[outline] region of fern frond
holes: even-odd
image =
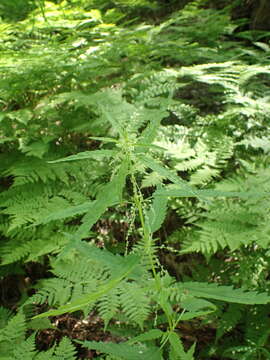
[[[234,144],[231,138],[224,136],[217,140],[209,134],[208,138],[203,139],[199,138],[195,143],[191,144],[194,140],[192,137],[192,130],[184,127],[174,126],[170,126],[172,129],[164,128],[160,128],[158,139],[159,140],[154,143],[166,149],[165,154],[165,161],[169,160],[172,167],[178,171],[185,171],[190,173],[190,185],[197,185],[206,184],[219,175],[221,171],[226,165],[228,161],[233,155]]]
[[[91,289],[91,292],[87,294],[83,294],[77,298],[73,301],[66,305],[61,306],[56,310],[52,310],[42,314],[35,317],[39,318],[61,314],[68,312],[71,312],[83,309],[86,307],[93,306],[102,296],[106,294],[121,283],[123,279],[129,276],[134,270],[137,266],[139,261],[138,257],[133,255],[129,255],[128,257],[122,259],[118,258],[118,266],[114,267],[112,273],[110,277],[104,281],[101,281],[95,289]],[[88,280],[91,281],[91,279]]]
[[[52,278],[41,282],[40,285],[42,287],[39,292],[29,299],[33,304],[42,304],[48,302],[49,305],[60,304],[62,305],[67,303],[70,299],[72,294],[72,286],[67,280],[63,279]],[[61,291],[58,290],[61,289]]]
[[[30,336],[25,340],[20,343],[21,344],[15,345],[15,347],[12,355],[14,360],[18,360],[25,359],[30,360],[35,359],[35,356],[37,353],[35,341],[35,334],[34,334]]]
[[[154,81],[151,85],[150,83],[145,90],[141,91],[137,99],[139,101],[147,102],[147,100],[149,100],[153,98],[158,97],[162,95],[166,95],[169,96],[175,92],[181,85],[177,84],[175,80],[175,79],[168,78],[166,82],[160,82],[161,78],[163,81],[163,76],[159,77],[158,77],[156,73],[155,78],[156,84]]]
[[[73,259],[73,261],[62,261],[60,258],[56,263],[51,272],[58,277],[42,280],[40,284],[41,288],[33,297],[29,299],[29,302],[41,304],[47,302],[51,306],[62,306],[70,302],[72,302],[86,294],[94,292],[100,284],[106,282],[109,277],[108,270],[104,265],[100,265],[98,260],[93,258],[92,262],[89,258],[85,257],[78,259]]]
[[[5,171],[4,175],[9,176],[14,176],[15,178],[14,186],[22,185],[28,183],[32,183],[40,181],[44,183],[51,181],[60,181],[66,184],[69,184],[69,179],[75,175],[79,173],[79,171],[83,169],[82,165],[78,164],[74,166],[68,166],[65,164],[58,165],[48,164],[45,160],[32,157],[22,157],[16,161]]]
[[[242,246],[246,246],[252,243],[253,239],[248,236],[255,235],[255,228],[253,232],[247,231],[245,225],[226,223],[225,228],[221,228],[220,224],[217,224],[218,228],[216,228],[212,225],[208,226],[206,225],[200,233],[198,240],[193,241],[191,245],[185,243],[185,248],[182,253],[196,252],[200,252],[208,256],[215,253],[221,249],[228,247],[233,251],[240,248]]]
[[[183,104],[179,102],[174,102],[176,103],[173,103],[168,106],[168,110],[177,117],[180,121],[186,123],[184,124],[189,124],[193,122],[196,118],[198,111],[194,106],[186,104]]]
[[[243,145],[247,148],[250,147],[256,149],[260,149],[266,154],[270,152],[270,140],[269,136],[248,136],[243,140],[237,143],[237,145]]]
[[[1,306],[0,309],[0,330],[5,327],[5,326],[11,317],[12,316],[12,312],[8,309]]]
[[[228,308],[225,312],[221,317],[219,321],[219,325],[217,329],[216,338],[217,339],[221,338],[223,335],[233,330],[233,329],[237,324],[241,318],[242,316],[242,311],[243,311],[242,307],[237,304],[230,303]]]
[[[142,330],[145,321],[148,317],[150,313],[150,299],[145,292],[145,289],[141,288],[139,285],[134,282],[130,283],[125,282],[121,285],[120,289],[120,293],[119,297],[123,311],[127,318],[133,322],[139,325]]]
[[[24,340],[25,336],[26,328],[26,324],[24,315],[22,313],[18,313],[18,314],[14,316],[10,319],[5,327],[0,330],[0,344],[1,342],[4,347],[3,343],[10,350],[14,344],[18,343]]]
[[[239,70],[243,71],[242,70],[242,65],[239,65],[239,63],[230,61],[226,61],[228,62],[217,63],[213,63],[201,64],[190,67],[183,67],[180,71],[181,74],[184,74],[184,76],[192,76],[199,77],[200,75],[204,76],[203,75],[208,72],[213,74],[214,73],[219,73],[220,78],[227,78],[231,81],[236,83],[238,79],[239,75]],[[203,78],[199,80],[202,81]],[[238,65],[239,67],[236,66]]]
[[[196,195],[196,190],[189,186],[187,182],[183,180],[172,171],[171,170],[166,168],[161,165],[156,161],[153,158],[144,156],[144,157],[140,156],[140,161],[147,167],[158,173],[161,176],[168,179],[175,184],[177,184],[181,186],[184,190],[187,190],[187,193],[193,193],[195,197]]]
[[[76,351],[74,346],[71,342],[67,337],[64,337],[56,348],[55,347],[53,359],[58,360],[76,360]]]
[[[186,171],[191,170],[191,171],[195,170],[200,166],[204,164],[204,162],[203,158],[196,158],[194,159],[190,159],[183,162],[179,162],[175,167],[176,170],[182,171]]]
[[[25,231],[21,230],[19,234],[12,239],[5,245],[2,248],[2,265],[10,264],[19,260],[24,259],[26,262],[38,260],[42,256],[49,253],[54,253],[59,252],[62,247],[68,242],[65,236],[59,232],[58,234],[54,227],[56,233],[51,236],[49,243],[47,236],[48,232],[52,230],[53,232],[53,227],[49,227],[45,227],[31,233],[30,228]]]
[[[55,347],[50,348],[49,350],[40,352],[35,356],[34,360],[43,360],[54,359],[54,351]]]
[[[256,244],[262,248],[266,248],[270,242],[267,237],[268,225],[266,224],[269,211],[268,199],[269,195],[269,182],[267,179],[268,170],[258,170],[258,175],[239,176],[220,183],[216,186],[216,190],[197,190],[203,199],[204,191],[206,196],[218,196],[228,198],[227,200],[221,200],[211,203],[205,204],[205,212],[201,221],[196,222],[200,230],[194,231],[192,236],[184,243],[183,253],[191,251],[200,252],[204,254],[210,255],[221,249],[228,248],[234,251],[242,246],[246,246],[252,244]],[[168,190],[168,194],[173,195],[180,194],[182,192],[177,190],[174,194]],[[238,196],[239,200],[233,198]],[[252,189],[260,189],[255,191]]]
[[[145,236],[141,239],[138,242],[134,247],[134,252],[140,256],[140,260],[142,267],[146,270],[151,270],[158,265],[158,258],[157,254],[158,252],[158,248],[155,243],[155,239],[152,238],[151,234],[147,235],[149,236]]]
[[[211,168],[207,166],[203,166],[202,168],[197,170],[195,173],[190,176],[190,183],[193,185],[207,184],[208,183],[214,178],[218,177],[220,171],[216,169],[211,169]]]
[[[79,190],[79,183],[86,181],[78,175],[78,182],[70,180],[68,187],[53,182],[49,182],[43,185],[40,181],[33,184],[28,183],[24,185],[12,186],[7,191],[0,193],[1,204],[4,208],[1,213],[9,215],[10,226],[9,231],[23,226],[30,223],[40,224],[41,219],[46,219],[52,212],[56,212],[60,209],[64,209],[71,206],[84,203],[89,197],[89,193],[84,187]],[[80,213],[80,209],[76,211]]]
[[[151,99],[165,95],[168,96],[172,94],[179,88],[179,84],[177,84],[177,72],[171,69],[167,69],[165,70],[151,73],[148,77],[144,76],[144,77],[140,83],[140,91],[136,99],[137,101],[146,102]]]
[[[155,172],[152,172],[148,174],[145,174],[142,180],[141,188],[149,187],[153,187],[158,185],[161,184],[164,178],[160,176],[160,175]]]
[[[105,331],[111,319],[117,315],[117,313],[120,309],[119,288],[117,287],[113,289],[109,292],[109,293],[101,297],[98,304],[98,310],[100,315],[104,322]]]
[[[239,81],[240,81],[240,85],[243,86],[254,77],[261,74],[265,74],[270,75],[270,67],[268,66],[261,65],[255,64],[257,65],[251,65],[245,68],[244,71],[241,72],[241,75]]]
[[[125,178],[128,172],[127,163],[124,161],[120,168],[118,173],[111,182],[100,189],[96,201],[88,201],[84,202],[79,205],[70,206],[69,201],[63,197],[55,196],[49,199],[42,198],[41,201],[46,201],[46,206],[44,206],[44,210],[39,210],[38,214],[34,220],[33,218],[27,219],[23,219],[20,221],[31,221],[35,223],[35,225],[42,224],[46,224],[52,221],[80,215],[84,213],[89,213],[83,219],[83,223],[80,228],[80,231],[88,231],[91,227],[105,211],[108,207],[113,205],[121,200],[121,194]],[[11,208],[7,211],[11,212]],[[67,195],[72,195],[72,192]]]

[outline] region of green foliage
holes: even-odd
[[[157,348],[143,346],[137,345],[131,345],[122,343],[118,344],[112,343],[108,343],[94,342],[84,341],[83,345],[90,349],[95,349],[107,354],[116,356],[121,359],[130,360],[136,360],[143,359],[151,357],[151,359],[156,360],[161,360],[162,358],[160,352]]]
[[[240,289],[233,289],[227,286],[223,287],[216,284],[208,284],[192,282],[190,283],[181,283],[177,286],[180,291],[186,291],[192,295],[195,296],[212,299],[220,300],[228,302],[236,303],[249,304],[265,304],[269,302],[269,297],[266,293],[262,294],[258,294],[250,292],[245,292]]]
[[[60,359],[71,360],[75,359],[75,351],[74,347],[71,342],[68,338],[63,338],[59,344],[59,345],[45,352],[39,352],[36,350],[35,337],[35,333],[29,336],[28,337],[27,331],[29,328],[30,323],[27,323],[25,316],[21,313],[19,313],[13,316],[12,316],[5,326],[1,326],[0,331],[1,357],[2,359],[9,360],[14,359],[18,360],[24,358],[28,360],[39,359],[37,360],[48,359]]]
[[[230,19],[229,8],[218,10],[207,7],[205,1],[192,1],[179,10],[173,0],[167,8],[162,3],[143,0],[31,1],[3,2],[0,6],[0,79],[0,220],[1,252],[0,285],[5,291],[0,299],[5,302],[14,280],[20,281],[16,303],[7,306],[17,310],[16,316],[5,306],[0,308],[0,357],[4,359],[76,359],[77,348],[60,328],[57,342],[45,351],[39,352],[38,340],[44,329],[52,329],[63,314],[71,314],[82,320],[94,313],[109,334],[109,341],[92,341],[87,337],[80,337],[79,345],[102,354],[108,359],[201,359],[206,358],[269,359],[269,175],[269,93],[269,52],[266,33],[238,32],[238,24]],[[207,347],[203,338],[209,329],[217,331]],[[43,269],[42,273],[30,270],[37,265]],[[191,336],[184,331],[190,327],[194,329]],[[47,320],[51,315],[54,326]]]
[[[31,10],[33,10],[36,5],[37,5],[34,0],[17,0],[13,1],[3,0],[2,2],[1,0],[0,11],[0,17],[4,19],[5,20],[14,21],[23,20]],[[40,1],[40,4],[42,4],[42,1]]]
[[[243,246],[248,246],[254,244],[265,249],[268,247],[268,232],[269,228],[268,224],[269,208],[265,197],[261,197],[259,192],[254,194],[250,193],[250,189],[255,189],[255,186],[261,190],[266,190],[265,194],[269,194],[269,182],[265,179],[268,179],[268,169],[261,169],[257,172],[256,177],[253,175],[238,176],[228,181],[221,182],[217,186],[218,191],[222,190],[230,191],[233,196],[233,190],[243,190],[248,196],[246,200],[241,200],[229,199],[225,201],[221,199],[215,203],[204,205],[206,211],[203,216],[205,218],[196,225],[201,229],[185,244],[184,252],[195,251],[199,251],[207,255],[211,255],[221,249],[228,247],[233,251]],[[236,197],[238,192],[235,192]]]

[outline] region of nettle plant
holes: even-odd
[[[26,300],[22,305],[18,315],[12,318],[1,331],[1,341],[7,350],[7,359],[16,359],[26,345],[24,340],[27,323],[26,309],[30,306],[33,314],[38,304],[47,304],[49,308],[47,312],[36,315],[28,327],[33,328],[33,321],[39,322],[44,318],[61,314],[82,311],[85,317],[95,309],[103,320],[105,328],[113,332],[112,324],[118,323],[125,331],[124,341],[119,343],[84,341],[80,342],[82,346],[107,354],[109,358],[134,359],[195,359],[196,344],[194,343],[187,349],[182,343],[178,328],[180,322],[210,316],[217,312],[219,301],[234,304],[267,304],[270,300],[268,294],[212,283],[191,281],[185,282],[178,281],[161,266],[158,255],[159,248],[157,232],[166,218],[168,199],[172,197],[187,198],[197,198],[203,203],[210,205],[214,197],[231,198],[264,197],[264,193],[221,191],[210,189],[200,190],[179,177],[176,171],[168,167],[159,160],[158,154],[165,150],[154,143],[162,120],[167,116],[171,98],[159,97],[147,101],[127,102],[119,89],[103,90],[88,97],[88,102],[101,121],[110,123],[112,137],[91,139],[102,143],[101,149],[86,151],[50,162],[52,167],[63,163],[93,161],[97,159],[105,161],[111,170],[110,180],[99,187],[93,200],[76,205],[51,210],[46,216],[37,216],[33,222],[34,226],[61,221],[71,222],[77,219],[77,226],[72,232],[64,232],[66,242],[56,257],[51,259],[53,277],[41,281],[36,294]],[[133,220],[129,224],[131,231],[136,231],[136,241],[127,239],[126,246],[122,252],[115,254],[104,248],[91,232],[91,228],[99,221],[108,210],[116,207],[118,211],[122,206],[132,213]],[[22,333],[15,347],[8,337],[11,327],[17,321],[21,323]],[[153,172],[158,180],[151,190],[146,193],[142,187],[143,177]],[[25,340],[32,346],[29,352],[29,358],[35,358],[33,338]],[[62,349],[61,345],[51,350],[51,359]],[[66,359],[75,359],[73,349],[71,347]],[[88,186],[86,178],[84,186]]]

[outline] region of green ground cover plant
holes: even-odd
[[[4,360],[22,359],[98,359],[117,360],[270,359],[269,326],[269,250],[270,236],[269,213],[270,92],[269,31],[248,30],[248,19],[232,20],[232,14],[241,2],[233,1],[216,10],[209,1],[174,2],[117,0],[76,0],[70,1],[18,1],[17,13],[7,1],[0,6],[0,201],[0,289],[0,358]]]

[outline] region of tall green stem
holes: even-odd
[[[143,231],[143,235],[144,239],[148,242],[151,242],[151,236],[147,228],[143,211],[143,201],[144,203],[143,197],[139,188],[133,171],[131,173],[131,179],[133,187],[133,192],[134,202],[139,214],[140,221]],[[161,285],[160,280],[157,274],[154,262],[152,257],[150,253],[149,256],[150,264],[153,275],[155,282],[157,293],[161,293]],[[168,309],[161,302],[159,303],[164,312],[168,322],[170,331],[174,331],[173,330],[175,326],[172,318]],[[132,165],[131,163],[131,167],[132,169]]]

